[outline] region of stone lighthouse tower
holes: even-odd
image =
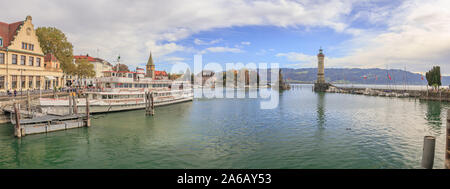
[[[318,67],[317,80],[314,85],[314,91],[319,92],[324,92],[329,88],[330,84],[325,82],[324,71],[324,62],[325,54],[324,56],[323,51],[320,47],[319,52],[318,56],[317,54],[318,60]]]
[[[317,81],[315,82],[320,83],[325,83],[324,70],[324,60],[325,54],[324,56],[323,51],[320,47],[319,52],[318,56],[317,54],[318,60],[318,66]]]

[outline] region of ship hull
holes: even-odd
[[[113,112],[134,110],[145,109],[145,103],[143,99],[138,100],[125,102],[123,103],[113,103],[95,102],[90,102],[89,109],[89,113],[104,113]],[[69,109],[68,100],[51,100],[51,103],[46,103],[45,99],[41,101],[40,107],[43,113],[54,115],[65,115],[69,114]],[[155,100],[154,105],[156,107],[163,106],[185,102],[193,101],[193,96],[189,97],[184,97],[175,99],[165,100]],[[79,103],[77,105],[78,113],[85,113],[86,109],[86,104],[84,99],[78,99]]]

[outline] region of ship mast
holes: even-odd
[[[120,53],[117,60],[116,71],[119,72],[120,62]]]

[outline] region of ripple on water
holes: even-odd
[[[192,102],[157,108],[155,117],[144,116],[143,110],[107,114],[96,116],[92,123],[93,127],[38,135],[30,135],[18,140],[12,137],[12,127],[8,125],[0,125],[0,168],[419,168],[424,135],[437,136],[435,168],[443,168],[443,150],[445,143],[445,113],[450,104],[406,99],[390,98],[343,94],[326,94],[312,93],[310,85],[281,93],[278,108],[266,110],[260,109],[260,102],[269,99],[197,99]]]

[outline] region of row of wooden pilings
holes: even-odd
[[[69,100],[69,115],[78,114],[78,108],[77,101],[76,99],[77,95],[75,92],[71,92],[68,98]],[[90,117],[90,109],[88,94],[85,94],[85,100],[86,104],[85,109],[86,107],[85,113],[86,117],[85,118],[85,123],[87,127],[89,127],[91,126]]]
[[[425,136],[424,138],[423,151],[422,160],[421,164],[423,168],[428,169],[432,169],[433,167],[435,151],[435,147],[436,139],[434,136]],[[444,154],[445,154],[444,165],[445,169],[450,169],[450,109],[447,110],[446,127],[446,136],[445,138],[446,142]]]
[[[147,116],[149,115],[153,116],[154,114],[154,99],[153,92],[145,92],[145,111]]]
[[[20,122],[21,118],[20,109],[20,104],[15,103],[14,101],[13,106],[15,115],[15,119],[16,123],[14,129],[14,135],[20,139],[23,135],[22,128]],[[77,105],[76,94],[71,92],[68,98],[69,100],[69,115],[78,114],[78,107]],[[90,127],[91,123],[90,121],[90,117],[89,102],[88,95],[85,96],[86,102],[86,108],[85,115],[86,115],[84,120],[87,127]],[[27,90],[27,100],[26,104],[27,108],[27,111],[30,111],[30,100],[29,94]]]

